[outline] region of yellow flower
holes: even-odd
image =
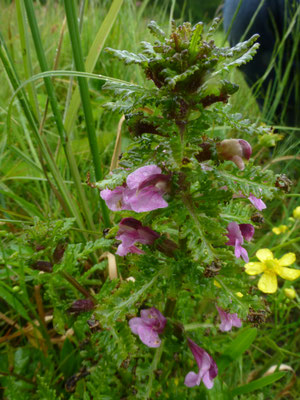
[[[272,229],[273,233],[276,233],[274,234],[278,235],[285,232],[288,228],[286,225],[281,225],[277,227],[275,227]]]
[[[293,211],[293,217],[296,219],[300,219],[300,206],[296,207]]]
[[[245,267],[246,273],[249,275],[255,275],[263,273],[259,280],[258,285],[259,290],[265,293],[275,293],[277,289],[277,274],[284,279],[292,281],[300,277],[300,270],[285,268],[295,262],[296,258],[295,253],[287,253],[281,258],[279,260],[273,257],[273,253],[268,249],[261,249],[256,252],[256,257],[262,262],[251,262],[246,264]]]
[[[290,299],[294,299],[296,296],[296,291],[292,288],[286,288],[285,287],[284,292],[287,298],[288,297]]]
[[[244,295],[240,292],[236,292],[236,294],[235,292],[236,296],[240,297],[241,299]]]

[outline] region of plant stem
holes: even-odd
[[[121,7],[123,3],[123,0],[113,0],[109,10],[96,35],[94,41],[91,46],[88,54],[86,58],[85,67],[86,72],[93,72],[100,53],[102,50],[107,37],[117,17]],[[74,122],[80,103],[79,90],[76,88],[70,102],[70,105],[66,104],[68,108],[65,117],[65,128],[67,133],[70,134],[73,126]]]
[[[172,317],[176,306],[176,299],[172,298],[168,298],[165,305],[164,314],[165,317]]]
[[[65,279],[74,287],[87,298],[88,298],[94,301],[96,305],[97,302],[95,298],[81,285],[78,281],[65,271],[60,271],[60,273],[64,279]]]
[[[157,348],[151,366],[151,371],[144,398],[146,400],[150,399],[151,394],[152,390],[152,386],[154,377],[154,371],[156,370],[161,358],[163,352],[164,340],[162,340],[160,347]]]
[[[296,238],[295,238],[287,242],[285,242],[270,249],[272,251],[274,251],[291,245],[292,244],[300,241],[300,237]]]

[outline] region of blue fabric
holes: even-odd
[[[244,40],[250,38],[253,34],[257,33],[261,36],[258,40],[260,47],[257,54],[251,62],[241,67],[245,75],[247,82],[251,86],[264,74],[268,67],[274,50],[283,37],[284,33],[290,22],[297,6],[300,4],[300,0],[225,0],[223,11],[224,23],[224,28],[227,33],[230,26],[232,19],[237,8],[241,2],[240,8],[234,21],[228,37],[231,47],[240,41],[259,5],[263,3],[259,11]],[[293,65],[289,80],[292,86],[288,100],[286,96],[283,101],[289,101],[287,120],[289,124],[294,125],[298,124],[297,120],[299,112],[299,105],[295,99],[296,94],[295,89],[296,82],[293,78],[298,77],[298,86],[300,77],[299,51],[293,62]],[[300,35],[299,31],[290,33],[284,47],[283,64],[282,70],[284,74],[286,64],[290,61],[294,35]],[[258,98],[258,104],[263,105],[264,95],[267,92],[268,86],[274,82],[276,74],[274,68],[263,83],[261,92]],[[277,114],[282,111],[279,107]]]

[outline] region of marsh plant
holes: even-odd
[[[110,282],[94,314],[110,339],[109,349],[101,362],[120,367],[119,384],[126,385],[128,398],[198,398],[198,389],[215,399],[218,392],[230,397],[228,386],[220,376],[224,369],[252,343],[254,330],[247,328],[247,315],[261,307],[259,297],[243,267],[249,260],[248,243],[255,240],[255,231],[259,228],[257,212],[261,212],[277,190],[274,175],[251,162],[252,143],[260,134],[268,134],[269,128],[253,124],[230,111],[230,98],[239,88],[226,77],[231,69],[251,60],[257,49],[256,36],[232,48],[218,48],[212,38],[218,23],[216,19],[207,32],[201,22],[193,27],[188,23],[177,27],[174,23],[169,37],[154,21],[149,24],[150,31],[156,38],[155,43],[141,42],[142,53],[134,54],[125,50],[105,49],[115,58],[127,65],[136,64],[142,69],[148,82],[142,87],[132,84],[109,82],[102,88],[113,92],[115,100],[105,105],[112,112],[124,113],[127,126],[133,141],[120,157],[118,165],[103,181],[97,183],[101,197],[114,215],[114,226],[106,234],[106,238],[116,240],[111,252],[116,255],[118,269],[124,281]],[[218,330],[226,332],[246,326],[234,346],[228,339],[226,352],[215,339]],[[226,131],[214,127],[231,126],[234,137],[226,137]],[[268,270],[260,287],[269,287]],[[243,340],[247,343],[238,351],[229,352]],[[247,272],[256,265],[250,261]],[[224,333],[224,345],[228,333]],[[127,360],[126,368],[121,366]]]

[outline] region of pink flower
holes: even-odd
[[[235,255],[237,258],[242,257],[245,262],[248,262],[249,260],[248,254],[245,248],[242,247],[244,240],[249,241],[251,240],[254,234],[254,227],[250,224],[238,224],[235,222],[230,222],[227,227],[228,232],[227,237],[228,235],[229,241],[225,245],[235,246]]]
[[[149,347],[155,348],[160,346],[161,340],[158,335],[159,334],[163,333],[166,323],[166,318],[154,307],[146,310],[141,310],[141,318],[138,317],[130,319],[129,324],[131,331],[135,334],[137,334],[142,342]]]
[[[222,332],[230,331],[231,330],[233,326],[238,328],[242,326],[242,323],[240,319],[238,318],[237,313],[233,313],[233,314],[225,312],[224,310],[216,305],[221,321],[221,323],[219,327]]]
[[[191,387],[195,386],[199,386],[202,380],[204,384],[208,389],[212,388],[214,383],[213,380],[218,374],[218,369],[216,364],[212,357],[203,349],[200,347],[190,339],[188,337],[188,344],[190,348],[197,363],[199,369],[198,374],[192,371],[187,374],[184,382],[186,386]]]
[[[266,208],[266,204],[263,201],[263,200],[256,197],[252,194],[250,194],[248,198],[250,201],[254,206],[257,210],[261,211]]]
[[[233,161],[240,170],[243,170],[245,167],[243,160],[249,160],[252,153],[252,149],[250,144],[246,141],[242,139],[225,139],[217,145],[218,153],[220,158],[224,160],[228,160]]]
[[[115,238],[122,242],[118,247],[116,254],[124,256],[130,253],[144,254],[144,252],[134,245],[137,241],[142,244],[152,244],[160,235],[156,232],[147,227],[144,227],[141,222],[133,218],[123,218],[119,225],[119,230]]]
[[[132,210],[136,212],[145,212],[167,207],[168,203],[163,198],[163,196],[166,192],[167,186],[171,176],[167,175],[161,174],[161,169],[155,165],[148,165],[138,169],[132,173],[128,175],[125,186],[118,186],[113,190],[105,189],[100,192],[100,196],[104,199],[108,207],[109,208],[114,211],[125,210]]]
[[[252,194],[250,193],[249,197],[248,198],[250,202],[254,205],[257,210],[261,211],[266,208],[267,208],[266,204],[263,201],[263,200],[256,197]],[[241,191],[237,192],[239,193],[233,194],[233,198],[242,198],[247,197],[243,195]],[[218,189],[223,190],[227,191],[228,189],[228,187],[227,186],[223,186]]]
[[[125,203],[124,200],[124,193],[127,189],[123,186],[117,186],[114,190],[106,189],[102,190],[100,193],[101,198],[106,202],[107,207],[113,211],[127,210],[131,210],[131,206],[130,205]]]

